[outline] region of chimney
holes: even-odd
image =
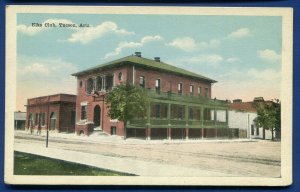
[[[141,57],[141,52],[135,52],[135,56],[140,57]]]
[[[156,62],[160,62],[160,57],[154,57],[154,59]]]

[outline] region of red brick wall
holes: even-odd
[[[41,130],[47,130],[48,125],[50,121],[50,116],[52,112],[56,112],[56,126],[55,126],[57,131],[60,132],[69,130],[70,132],[74,131],[74,125],[71,125],[71,111],[76,109],[75,108],[75,103],[69,104],[62,103],[52,104],[49,105],[49,111],[48,108],[48,104],[46,103],[42,103],[42,104],[31,106],[27,106],[26,121],[26,128],[29,129],[29,115],[32,114],[33,116],[33,126],[34,130],[38,130],[38,125],[35,124],[36,120],[36,113],[40,114],[45,113],[45,125],[40,127]]]
[[[87,102],[87,123],[93,123],[94,119],[94,109],[96,105],[99,105],[101,110],[101,119],[100,123],[102,128],[104,132],[110,134],[111,132],[111,126],[115,126],[117,130],[116,129],[116,134],[122,136],[124,133],[124,127],[122,122],[114,123],[116,122],[111,122],[109,117],[107,116],[108,110],[105,104],[102,100],[103,100],[103,96],[101,96],[95,99],[92,95],[87,95],[86,92],[86,84],[85,82],[90,78],[92,78],[98,75],[98,74],[91,74],[79,77],[78,76],[77,85],[77,89],[76,112],[76,132],[79,133],[82,129],[85,133],[93,130],[89,130],[88,126],[85,126],[81,124],[79,124],[79,122],[81,118],[81,103],[83,102]],[[107,70],[100,73],[99,73],[99,76],[103,74],[114,74],[114,79],[115,85],[119,85],[120,83],[125,82],[130,78],[132,82],[132,78],[127,75],[129,74],[132,76],[132,67],[124,66],[126,67],[120,67],[116,69],[112,70]],[[120,72],[122,73],[122,80],[117,79]],[[82,87],[80,87],[80,80],[82,83]],[[103,123],[102,121],[103,118]]]
[[[204,98],[205,94],[205,88],[208,88],[209,92],[209,99],[211,96],[211,84],[206,82],[185,77],[182,77],[174,74],[163,72],[153,71],[155,70],[144,69],[140,67],[135,67],[135,85],[139,86],[139,80],[140,76],[144,76],[145,78],[145,88],[150,88],[154,90],[155,88],[155,81],[156,79],[160,79],[161,85],[161,90],[162,92],[166,92],[170,91],[173,93],[178,93],[178,85],[179,83],[183,83],[183,94],[190,95],[190,85],[194,85],[194,95],[198,95],[198,87],[202,87],[201,94]]]
[[[108,109],[106,105],[102,100],[103,100],[103,96],[97,97],[97,101],[92,101],[94,100],[92,96],[86,96],[89,97],[89,101],[87,107],[87,123],[93,123],[94,119],[94,109],[98,104],[101,110],[100,113],[100,125],[104,133],[111,134],[111,127],[114,126],[116,127],[116,134],[120,136],[124,135],[124,127],[122,122],[117,122],[111,121],[107,114],[108,114]],[[81,107],[80,103],[79,103],[76,108],[76,117],[77,115],[76,123],[76,134],[77,132],[79,134],[82,129],[86,134],[87,131],[89,135],[92,130],[88,130],[88,126],[85,126],[79,123],[81,116]],[[91,126],[92,128],[95,126]]]
[[[101,124],[102,130],[106,133],[110,134],[112,125],[116,127],[116,134],[122,136],[124,135],[124,124],[121,122],[112,122],[108,116],[107,117],[108,110],[106,106],[103,102],[103,95],[95,99],[92,95],[86,95],[86,81],[90,78],[96,77],[97,75],[106,74],[114,74],[114,79],[115,85],[119,85],[120,83],[125,82],[132,83],[133,71],[133,66],[123,66],[118,68],[108,70],[93,74],[89,74],[84,76],[78,77],[77,86],[76,114],[76,131],[78,134],[81,130],[88,134],[92,131],[94,116],[94,109],[96,105],[99,105],[101,109]],[[139,77],[144,75],[145,79],[145,87],[148,88],[155,89],[155,80],[159,78],[161,81],[161,91],[166,92],[171,90],[174,93],[178,93],[178,83],[183,83],[183,94],[190,95],[190,84],[194,85],[194,94],[198,96],[198,87],[201,86],[203,91],[201,93],[204,98],[205,94],[205,88],[209,88],[209,97],[211,97],[211,84],[203,81],[191,79],[186,77],[182,77],[174,74],[169,74],[164,72],[160,72],[139,67],[135,67],[135,85],[139,86]],[[81,102],[87,102],[87,121],[84,126],[84,122],[79,123],[81,116]],[[122,73],[122,80],[117,79],[120,72]],[[82,87],[80,87],[80,80],[82,83]]]
[[[71,118],[72,115],[72,111],[76,111],[76,109],[75,104],[65,104],[60,106],[60,112],[59,117],[60,115],[59,127],[61,132],[74,132],[75,130],[75,125],[72,125]]]

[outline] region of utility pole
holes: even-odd
[[[49,97],[48,100],[48,108],[47,112],[48,110],[47,115],[47,131],[46,134],[47,132],[46,137],[46,148],[48,148],[49,133],[50,118],[49,109]]]

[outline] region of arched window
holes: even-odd
[[[102,77],[98,76],[96,82],[97,82],[96,85],[96,90],[99,91],[102,89]]]
[[[39,115],[40,114],[36,113],[35,118],[35,125],[36,127],[39,123]]]
[[[123,78],[122,72],[119,72],[118,76],[118,80],[121,81]]]
[[[56,126],[56,113],[54,112],[52,112],[50,116],[50,130],[55,130]]]
[[[91,94],[91,93],[93,89],[93,85],[94,87],[93,83],[93,79],[91,78],[89,78],[86,83],[86,90],[87,94]]]
[[[33,127],[33,122],[34,124],[33,119],[33,115],[34,114],[30,113],[28,119],[28,127],[31,128]]]

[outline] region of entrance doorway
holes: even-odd
[[[96,105],[94,108],[94,125],[95,127],[99,127],[100,126],[101,114],[101,109],[99,105]]]
[[[111,126],[111,135],[116,135],[116,127],[115,126]]]

